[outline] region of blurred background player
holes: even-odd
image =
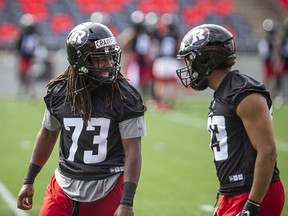
[[[278,78],[279,82],[278,81],[279,89],[279,93],[275,99],[279,106],[282,106],[283,104],[288,102],[288,18],[285,18],[282,22],[280,28],[281,28],[279,32],[279,49],[278,47],[279,54],[280,66],[278,74]]]
[[[143,97],[145,101],[149,100],[154,97],[153,88],[153,81],[152,66],[155,56],[154,49],[156,51],[154,41],[155,43],[154,29],[157,22],[157,18],[153,13],[145,14],[140,11],[134,11],[130,17],[131,26],[122,31],[118,37],[119,43],[122,48],[123,46],[124,60],[123,64],[124,69],[124,73],[134,86],[141,92]]]
[[[35,58],[35,52],[40,43],[40,37],[38,32],[36,26],[35,20],[31,14],[24,14],[20,20],[20,26],[21,31],[18,39],[16,43],[16,47],[18,59],[19,63],[18,64],[19,68],[18,69],[19,80],[18,95],[28,95],[34,93],[33,78],[31,74],[32,71],[33,61]]]
[[[156,103],[156,107],[161,110],[169,109],[173,108],[176,99],[178,95],[178,80],[176,75],[175,70],[180,67],[180,62],[175,59],[175,57],[179,48],[179,41],[180,33],[178,28],[179,24],[177,16],[169,13],[164,13],[160,18],[158,22],[158,30],[157,28],[159,44],[159,49],[157,57],[153,63],[154,90],[154,98]]]
[[[258,53],[261,60],[262,66],[263,83],[265,84],[267,88],[270,92],[272,98],[275,98],[277,94],[279,86],[279,82],[276,71],[277,66],[277,62],[276,41],[278,35],[276,22],[271,19],[265,19],[263,23],[263,29],[265,33],[265,38],[261,39],[258,43]]]
[[[103,11],[99,12],[101,11],[95,11],[97,12],[93,12],[90,16],[90,20],[88,21],[97,22],[107,26],[111,31],[114,34],[112,35],[117,35],[119,34],[118,30],[116,26],[112,24],[111,19],[111,15],[108,13]]]

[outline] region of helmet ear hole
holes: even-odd
[[[79,50],[77,50],[77,57],[80,58],[82,56],[82,52]]]

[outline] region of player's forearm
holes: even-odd
[[[141,168],[142,159],[141,152],[141,138],[132,138],[134,139],[129,139],[123,140],[123,145],[125,153],[125,157],[124,174],[124,182],[132,182],[136,184],[138,184],[139,178],[140,178]]]
[[[49,158],[52,152],[58,136],[59,132],[51,132],[44,128],[41,128],[36,138],[30,162],[37,165],[41,167],[43,167]]]
[[[24,179],[24,184],[33,184],[35,179],[50,156],[56,141],[59,133],[57,132],[52,132],[44,128],[41,128],[36,138],[32,154],[29,166],[26,175]]]
[[[127,206],[133,207],[134,199],[140,176],[141,168],[141,154],[139,153],[137,154],[131,155],[126,157],[125,159],[124,174],[123,193],[120,203]]]
[[[138,182],[140,177],[141,169],[141,165],[142,161],[141,154],[139,153],[137,153],[133,155],[127,155],[125,159],[124,174],[124,182],[132,182],[136,184],[138,184]]]
[[[120,203],[122,205],[133,207],[134,197],[136,193],[137,186],[139,181],[141,169],[141,163],[142,159],[141,154],[141,142],[140,138],[135,138],[137,139],[123,140],[123,144],[125,152],[124,178],[123,191],[122,197]]]
[[[272,154],[268,155],[264,155],[258,154],[256,159],[254,172],[254,176],[252,188],[249,195],[249,199],[254,201],[258,203],[262,203],[269,186],[271,182],[272,177],[275,164],[276,160],[276,155],[272,153]]]

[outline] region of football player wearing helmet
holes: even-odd
[[[34,190],[34,180],[49,158],[60,133],[58,166],[47,188],[42,207],[39,214],[44,216],[53,215],[129,216],[133,216],[133,201],[141,170],[141,137],[146,135],[146,129],[144,115],[146,108],[138,91],[130,85],[120,72],[121,49],[117,44],[115,37],[106,26],[95,22],[86,22],[75,27],[68,36],[66,45],[69,65],[65,72],[49,82],[47,86],[47,94],[44,98],[46,106],[42,127],[37,136],[30,163],[22,188],[19,193],[17,205],[19,209],[27,210],[31,209]]]
[[[208,119],[208,129],[211,135],[210,144],[220,186],[218,192],[219,196],[218,205],[214,215],[221,216],[249,215],[270,216],[280,216],[284,204],[285,196],[276,161],[276,146],[272,124],[272,102],[269,93],[263,84],[248,76],[231,69],[236,59],[233,35],[226,29],[221,26],[212,24],[204,24],[190,30],[183,38],[177,58],[185,61],[186,66],[176,72],[185,87],[190,87],[196,90],[203,90],[208,87],[214,90],[213,99],[209,108]]]

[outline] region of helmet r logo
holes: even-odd
[[[192,37],[187,39],[189,39],[192,41],[189,41],[192,46],[197,47],[202,46],[208,42],[209,35],[209,31],[205,28],[199,28],[194,30],[193,29],[192,36]]]
[[[70,39],[72,45],[75,47],[77,47],[81,45],[85,42],[83,39],[88,37],[84,37],[86,36],[86,32],[82,30],[78,30],[73,32],[72,32],[69,38],[69,41]]]

